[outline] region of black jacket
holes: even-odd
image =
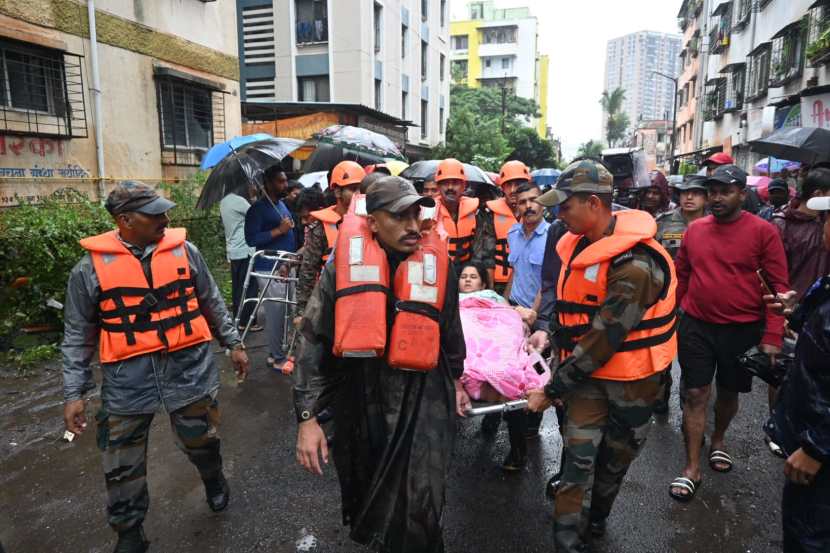
[[[788,373],[781,387],[773,414],[765,426],[765,432],[790,455],[800,447],[811,457],[822,462],[826,471],[830,458],[830,276],[826,276],[816,282],[805,296],[800,306],[790,319],[790,327],[799,334],[796,346],[795,363]]]

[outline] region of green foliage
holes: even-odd
[[[678,169],[678,174],[685,176],[695,174],[699,171],[699,168],[694,164],[687,161],[682,161]]]
[[[104,207],[80,197],[71,199],[73,203],[68,203],[66,197],[55,197],[38,204],[28,204],[0,211],[0,337],[13,335],[26,325],[62,326],[62,310],[47,306],[47,301],[53,300],[61,304],[65,303],[65,292],[69,271],[85,253],[79,244],[80,239],[102,233],[115,227],[111,217]],[[200,248],[213,274],[226,296],[230,295],[229,268],[225,259],[225,247],[222,227],[216,208],[208,212],[196,210],[195,204],[205,179],[205,175],[201,174],[181,183],[162,185],[178,205],[170,213],[172,226],[185,226],[188,230],[188,238]],[[22,286],[11,286],[16,282]]]
[[[540,117],[539,106],[532,100],[519,97],[511,90],[507,90],[503,97],[501,89],[492,87],[471,88],[461,84],[453,84],[451,91],[451,106],[446,133],[446,143],[434,149],[432,154],[436,158],[452,157],[477,165],[485,170],[497,172],[506,158],[519,159],[532,167],[553,167],[556,163],[553,146],[550,141],[539,138],[535,130],[527,127],[528,121]]]
[[[830,28],[826,28],[817,39],[807,46],[806,55],[809,60],[814,60],[820,57],[829,51],[830,51]]]
[[[17,372],[19,376],[24,376],[32,369],[43,363],[58,358],[60,353],[59,347],[53,343],[46,343],[37,345],[20,350],[13,350],[6,353],[0,353],[0,364],[7,366],[16,368]]]
[[[589,140],[588,142],[581,144],[577,152],[577,157],[601,157],[602,152],[604,148],[600,141]]]
[[[623,103],[625,99],[625,90],[618,87],[610,93],[607,91],[603,91],[600,103],[607,117],[606,130],[606,139],[609,147],[613,147],[625,141],[626,137],[626,133],[630,123],[628,115],[622,111]]]

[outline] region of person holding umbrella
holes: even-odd
[[[283,201],[287,191],[288,179],[279,166],[272,166],[264,172],[264,192],[259,200],[253,204],[246,214],[245,225],[245,237],[248,244],[258,250],[295,252],[297,247],[292,215]],[[269,300],[262,305],[265,311],[269,348],[268,365],[276,371],[286,359],[286,354],[282,348],[286,304]],[[258,277],[260,288],[265,288],[264,298],[284,297],[286,284],[277,283],[270,279]],[[256,260],[254,270],[260,273],[269,273],[272,269],[275,262],[261,257]],[[288,268],[280,268],[284,271]]]

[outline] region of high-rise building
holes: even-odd
[[[538,22],[527,7],[509,8],[496,8],[493,0],[468,1],[466,19],[451,22],[451,55],[453,76],[470,87],[505,87],[521,97],[535,100],[540,108],[541,118],[529,122],[543,138],[547,137],[548,92],[549,58],[538,53]]]
[[[640,121],[650,121],[671,120],[675,93],[674,84],[671,80],[655,73],[659,72],[676,79],[680,72],[679,56],[681,49],[681,37],[677,35],[647,31],[641,31],[610,40],[607,44],[604,89],[610,93],[617,88],[625,89],[623,111],[629,116],[630,130],[636,129]],[[605,137],[606,117],[603,113],[602,133]]]
[[[405,138],[408,150],[435,146],[442,141],[449,110],[449,29],[448,0],[385,0],[381,1],[303,0],[237,0],[241,75],[244,102],[248,105],[255,103],[299,104],[328,103],[366,116],[367,120],[402,128],[410,121],[414,123],[397,138]]]

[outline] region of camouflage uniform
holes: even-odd
[[[486,207],[480,207],[476,214],[476,228],[472,246],[472,254],[471,261],[480,265],[487,270],[494,269],[495,265],[496,237],[494,223],[491,213]],[[456,263],[456,271],[460,274],[460,266]]]
[[[674,258],[679,250],[683,237],[688,226],[688,224],[682,213],[681,208],[661,214],[656,218],[658,229],[655,238],[670,254]]]
[[[298,274],[298,281],[296,285],[296,308],[295,317],[303,315],[310,296],[323,267],[322,257],[328,249],[328,245],[323,224],[315,220],[308,227],[302,254],[302,259]]]
[[[649,307],[658,301],[667,276],[652,255],[637,247],[615,260],[608,269],[606,298],[591,322],[591,327],[579,340],[571,355],[564,360],[545,387],[548,398],[565,400],[566,420],[562,433],[566,452],[561,483],[556,495],[554,517],[554,535],[558,553],[583,552],[590,522],[602,521],[609,515],[623,478],[644,444],[649,428],[654,403],[663,391],[662,372],[636,381],[617,381],[593,378],[591,374],[607,363],[619,349],[632,329],[639,324]],[[591,243],[583,237],[573,254],[574,258]],[[613,220],[606,234],[613,234]]]

